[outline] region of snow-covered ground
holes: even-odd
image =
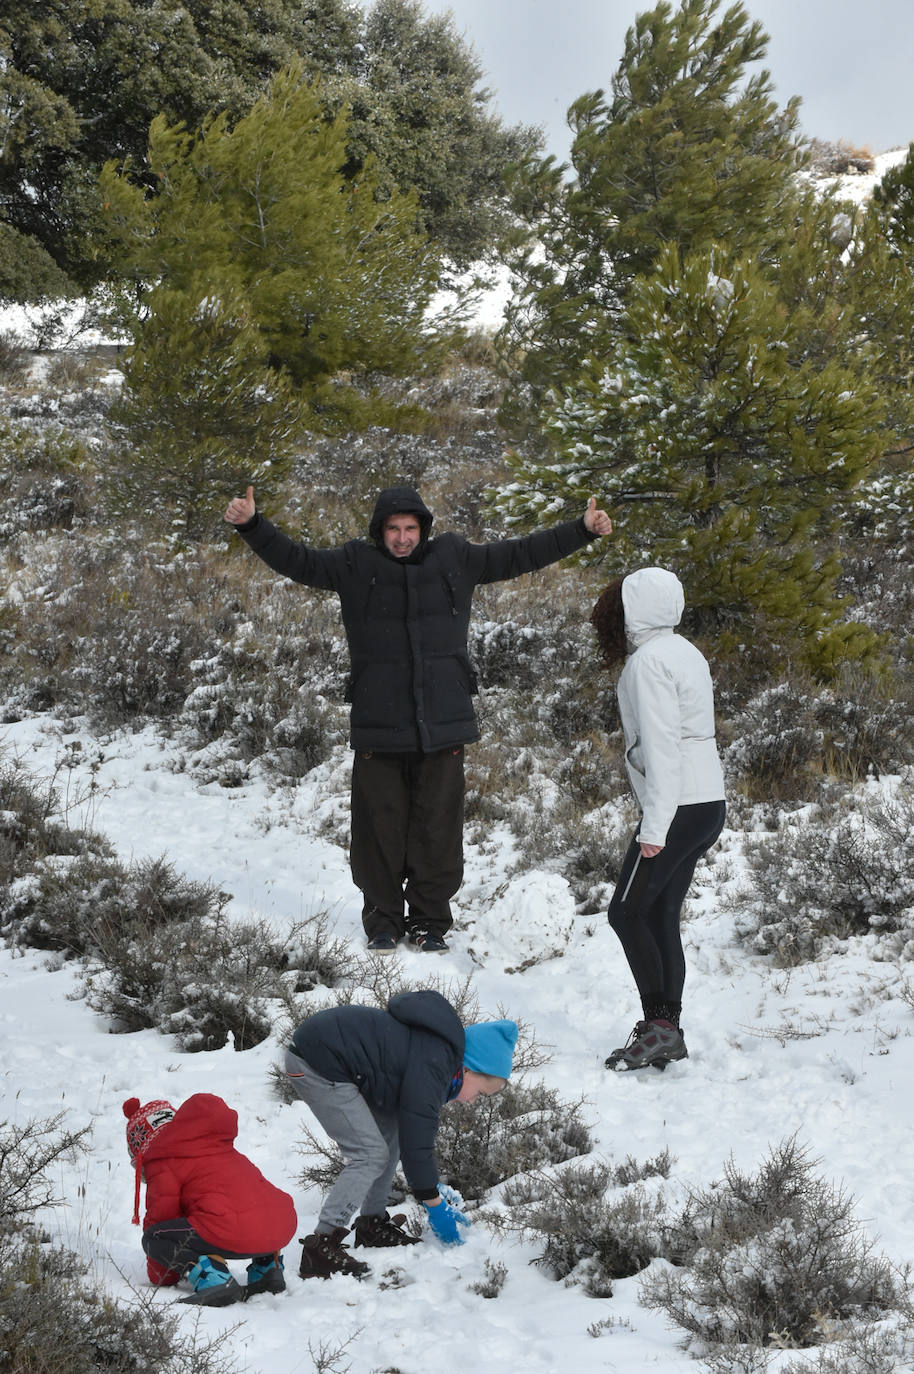
[[[738,838],[726,830],[714,857],[699,872],[685,930],[689,970],[684,1021],[691,1057],[663,1073],[609,1075],[601,1065],[608,1050],[623,1041],[638,1014],[633,988],[615,939],[602,919],[578,918],[564,880],[545,871],[510,876],[511,843],[496,832],[471,849],[449,954],[439,959],[404,951],[408,975],[472,976],[482,1016],[510,1015],[528,1023],[553,1057],[537,1074],[568,1101],[584,1097],[599,1159],[646,1161],[667,1148],[674,1160],[668,1194],[720,1178],[727,1158],[753,1172],[771,1148],[795,1133],[818,1163],[817,1173],[851,1191],[866,1231],[895,1263],[914,1262],[914,1210],[909,1163],[914,1107],[914,1016],[899,967],[873,963],[863,943],[793,972],[779,971],[738,944],[714,894],[741,871]],[[398,1252],[370,1252],[375,1272],[363,1282],[299,1280],[295,1242],[288,1251],[288,1292],[224,1310],[176,1309],[207,1336],[227,1329],[238,1368],[252,1374],[310,1374],[329,1353],[340,1351],[336,1368],[354,1374],[438,1374],[657,1370],[679,1374],[702,1367],[678,1348],[681,1333],[639,1303],[640,1277],[618,1281],[611,1299],[592,1299],[533,1266],[534,1246],[498,1239],[479,1222],[462,1248],[447,1251],[433,1241]],[[65,1111],[71,1129],[92,1123],[91,1154],[77,1166],[61,1165],[57,1185],[64,1204],[42,1218],[51,1234],[89,1259],[98,1284],[129,1303],[147,1286],[138,1228],[131,1225],[133,1178],[125,1148],[123,1100],[166,1097],[176,1104],[200,1090],[223,1095],[240,1113],[239,1145],[273,1181],[294,1193],[302,1235],[312,1228],[319,1196],[298,1186],[305,1107],[280,1105],[270,1086],[270,1065],[280,1057],[276,1036],[252,1050],[186,1054],[154,1030],[114,1036],[78,995],[77,970],[32,951],[0,953],[0,1061],[3,1065],[1,1118],[19,1123]],[[100,741],[45,717],[2,727],[0,747],[17,753],[32,772],[49,776],[64,744],[82,743],[86,763],[69,778],[71,799],[97,774],[83,819],[109,837],[124,860],[165,854],[178,870],[233,893],[230,915],[263,917],[281,930],[306,913],[327,908],[336,931],[361,950],[360,906],[342,849],[320,836],[322,818],[345,805],[346,756],[312,773],[290,794],[255,783],[227,791],[169,767],[170,749],[150,730]],[[486,1260],[507,1266],[507,1282],[491,1301],[472,1291],[486,1276]],[[400,1286],[387,1286],[382,1271],[396,1265]],[[561,953],[518,969],[546,947]],[[153,1301],[172,1304],[175,1290],[164,1290]],[[797,1352],[773,1355],[773,1371]],[[600,1335],[587,1330],[609,1318]]]

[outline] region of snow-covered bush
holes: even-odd
[[[37,546],[21,538],[14,549],[21,562],[11,583],[19,612],[19,636],[12,659],[4,665],[3,684],[24,683],[43,708],[57,704],[90,716],[98,725],[110,728],[140,717],[165,718],[180,706],[191,687],[190,665],[211,641],[221,614],[219,585],[206,558],[173,557],[147,543],[112,534],[92,539],[64,534],[46,538]]]
[[[768,838],[746,839],[746,870],[752,883],[729,898],[737,913],[736,932],[760,953],[772,954],[785,966],[813,958],[832,940],[871,933],[883,936],[884,955],[914,959],[914,800],[903,790],[898,796],[846,794],[838,800],[785,817],[778,832]]]
[[[86,444],[60,425],[36,427],[2,421],[0,425],[0,543],[6,543],[19,532],[71,527],[86,518],[90,505],[94,468]]]
[[[225,770],[230,758],[241,769],[253,759],[280,776],[299,778],[326,759],[346,737],[345,692],[347,659],[336,603],[303,592],[290,584],[274,583],[251,617],[238,621],[231,634],[191,665],[194,685],[182,704],[177,722],[194,748],[205,751],[198,766]],[[221,741],[219,750],[210,746]]]
[[[87,962],[85,981],[89,1005],[112,1020],[114,1030],[122,1033],[151,1027],[174,1036],[182,1050],[193,1052],[222,1048],[230,1040],[237,1051],[253,1047],[268,1037],[278,1013],[292,996],[324,982],[333,983],[349,968],[343,947],[329,936],[321,915],[298,924],[282,939],[264,922],[230,922],[221,915],[200,915],[166,927],[153,922],[117,930],[98,948],[96,959]]]
[[[620,803],[610,802],[587,811],[563,792],[553,799],[538,797],[533,805],[519,804],[511,814],[511,822],[516,834],[521,866],[554,868],[567,880],[580,914],[592,914],[606,909],[635,825],[637,813],[626,791]]]
[[[474,1104],[452,1103],[441,1113],[435,1152],[443,1178],[469,1200],[481,1199],[490,1189],[515,1176],[555,1165],[587,1153],[592,1147],[592,1137],[583,1117],[584,1101],[566,1102],[543,1082],[529,1082],[524,1074],[514,1074],[505,1089],[495,1096],[479,1098]]]
[[[897,1374],[914,1366],[914,1317],[909,1310],[873,1317],[856,1317],[850,1321],[828,1323],[825,1339],[829,1342],[812,1356],[803,1356],[778,1366],[779,1374]]]
[[[20,758],[0,755],[0,926],[4,923],[10,908],[11,884],[30,873],[39,860],[46,860],[51,856],[73,856],[88,851],[106,855],[110,854],[110,846],[102,837],[87,830],[72,829],[59,817],[60,797],[53,780],[39,780],[29,773]]]
[[[676,1265],[650,1273],[643,1282],[642,1297],[647,1306],[662,1309],[687,1332],[700,1354],[709,1347],[735,1344],[810,1346],[827,1340],[829,1323],[861,1314],[895,1308],[904,1301],[905,1283],[888,1261],[876,1255],[854,1216],[852,1198],[814,1174],[815,1164],[793,1137],[773,1148],[755,1174],[744,1173],[730,1160],[722,1178],[708,1187],[691,1192],[679,1216],[668,1227],[664,1252]]]
[[[794,675],[764,688],[727,722],[726,731],[729,741],[724,758],[727,775],[753,798],[810,799],[823,775],[854,780],[898,770],[910,759],[914,746],[914,714],[909,687],[900,683],[894,687],[875,676],[847,670],[828,688]]]
[[[496,1229],[521,1232],[543,1246],[537,1261],[556,1278],[579,1283],[593,1297],[611,1297],[613,1280],[639,1273],[657,1255],[663,1254],[663,1220],[666,1208],[662,1192],[644,1186],[646,1180],[669,1177],[672,1161],[666,1151],[655,1159],[641,1164],[630,1158],[619,1166],[603,1162],[583,1164],[518,1180],[504,1189],[504,1200],[510,1210],[506,1215],[492,1218]]]
[[[98,956],[120,940],[131,942],[138,932],[157,928],[167,940],[169,928],[190,920],[201,921],[220,914],[228,897],[209,884],[193,882],[177,872],[163,857],[124,864],[104,849],[100,851],[87,846],[74,856],[54,855],[36,860],[33,868],[0,897],[0,929],[8,943],[61,952],[68,956]]]

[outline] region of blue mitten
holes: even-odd
[[[442,1200],[438,1205],[427,1206],[427,1214],[430,1228],[442,1243],[449,1245],[459,1245],[465,1243],[458,1227],[471,1224],[465,1215],[446,1201]]]

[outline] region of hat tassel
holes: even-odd
[[[142,1159],[139,1155],[136,1160],[135,1169],[135,1184],[134,1211],[131,1224],[140,1225],[139,1209],[140,1201],[142,1168]]]

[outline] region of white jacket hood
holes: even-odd
[[[654,632],[675,627],[681,620],[685,602],[683,587],[677,576],[668,570],[657,567],[647,567],[633,572],[624,578],[622,584],[622,597],[626,634],[633,644],[640,644]]]

